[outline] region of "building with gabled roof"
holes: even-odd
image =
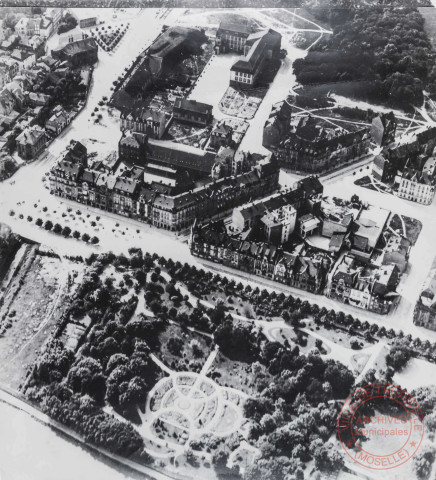
[[[328,292],[328,296],[339,300],[344,303],[381,314],[388,313],[398,295],[395,290],[399,282],[400,274],[398,267],[395,265],[384,265],[377,267],[362,263],[355,257],[350,255],[345,255],[337,266],[332,275],[331,281]]]
[[[426,157],[424,154],[408,160],[402,173],[399,187],[397,193],[399,197],[419,203],[427,205],[431,204],[434,198],[436,190],[436,156]]]
[[[120,116],[120,127],[122,131],[127,130],[134,132],[147,134],[149,138],[161,139],[165,132],[166,126],[166,118],[165,111],[151,108],[140,108],[127,113],[123,111]]]
[[[36,158],[43,150],[46,144],[46,137],[45,132],[41,129],[37,127],[31,127],[24,130],[16,139],[18,154],[22,159],[27,160],[32,160]]]
[[[60,48],[52,51],[53,58],[63,61],[67,61],[74,67],[78,67],[84,65],[92,65],[98,61],[98,46],[96,41],[92,36],[81,40],[71,42]]]
[[[368,151],[370,144],[368,128],[356,128],[351,131],[335,126],[322,119],[313,117],[310,113],[297,115],[292,119],[292,108],[288,101],[278,106],[274,106],[270,116],[264,126],[263,141],[264,147],[274,153],[281,166],[300,172],[315,173],[325,172],[359,157]]]
[[[395,136],[397,125],[396,117],[392,111],[388,113],[382,113],[378,115],[372,120],[370,132],[372,140],[379,146],[384,146],[389,144],[395,141]]]
[[[206,126],[213,120],[212,109],[212,105],[183,98],[177,98],[174,104],[173,111],[173,118],[179,121],[195,125]]]
[[[224,20],[221,21],[216,33],[215,46],[217,53],[224,53],[232,51],[243,54],[247,39],[251,32],[248,22],[233,22]]]
[[[280,59],[281,34],[271,29],[270,29],[252,34],[247,39],[244,48],[245,57],[237,61],[232,65],[230,75],[230,85],[240,87],[240,86],[249,88],[255,86],[259,77],[268,61]]]

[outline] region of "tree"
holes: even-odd
[[[50,231],[53,227],[53,223],[49,220],[47,220],[44,225],[44,229]]]
[[[60,224],[58,223],[56,223],[53,228],[53,232],[57,234],[60,234],[62,232],[62,228]]]
[[[65,226],[62,230],[62,235],[65,237],[69,237],[71,233],[71,228],[67,226]]]
[[[386,357],[386,362],[387,366],[392,367],[395,372],[400,371],[408,362],[412,356],[413,351],[409,346],[407,341],[397,341],[391,348],[389,352]]]
[[[79,231],[76,230],[73,232],[73,236],[75,239],[79,239],[81,235]]]
[[[349,394],[352,387],[354,383],[354,377],[351,371],[345,366],[338,362],[332,360],[328,360],[324,375],[324,379],[330,383],[332,387],[333,395],[337,398],[346,398]]]
[[[90,238],[89,234],[85,233],[84,233],[81,238],[82,238],[83,241],[87,242],[91,239]]]
[[[172,337],[168,340],[167,345],[167,347],[170,353],[174,355],[181,356],[182,351],[184,343],[181,337]]]
[[[99,242],[99,238],[95,236],[94,235],[91,239],[91,243],[94,244],[98,244]]]
[[[436,448],[431,444],[427,443],[422,445],[419,450],[416,454],[413,459],[413,468],[419,480],[427,480],[429,477],[432,470],[433,464],[435,460]]]
[[[38,218],[35,222],[36,225],[40,227],[43,225],[43,220],[40,218]]]

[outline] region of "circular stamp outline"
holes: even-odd
[[[347,454],[353,461],[366,468],[373,470],[390,470],[404,464],[414,456],[420,447],[424,436],[424,416],[418,403],[414,397],[406,390],[396,385],[388,383],[378,382],[356,388],[346,399],[338,415],[337,428],[337,433],[340,444]],[[401,405],[407,413],[409,418],[410,430],[407,440],[403,446],[395,451],[386,455],[379,455],[367,452],[355,441],[352,446],[347,446],[341,437],[341,431],[343,436],[345,432],[349,432],[354,440],[353,427],[353,420],[356,412],[365,402],[376,398],[384,398],[395,401]],[[414,431],[414,426],[413,417],[419,419],[420,430],[419,439],[411,454],[404,448],[408,443]],[[383,459],[387,459],[404,450],[407,455],[405,459],[391,466],[383,466]],[[365,463],[358,458],[358,452],[363,453],[373,459],[372,464]],[[341,423],[341,419],[345,418],[345,412],[349,413],[349,406],[353,407],[346,423]],[[386,396],[390,391],[395,392],[401,392],[401,395],[392,395]],[[380,466],[373,466],[377,459],[379,459]],[[375,394],[374,389],[379,390],[382,389],[382,394],[378,391]],[[351,450],[357,446],[357,452]],[[355,399],[355,404],[350,400]]]

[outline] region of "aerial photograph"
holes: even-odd
[[[0,480],[436,480],[436,8],[427,0],[4,0],[0,1]]]

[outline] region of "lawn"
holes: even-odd
[[[211,352],[213,347],[211,339],[205,336],[189,330],[183,329],[178,325],[174,324],[170,324],[159,336],[159,345],[156,353],[159,358],[170,368],[177,371],[192,371],[198,373],[201,369],[204,362]],[[170,342],[170,339],[180,339],[180,344],[173,347],[169,346],[173,341]]]
[[[404,215],[394,214],[391,219],[390,226],[393,230],[397,231],[404,236],[413,244],[414,246],[418,238],[422,228],[422,224],[419,220]],[[404,233],[403,222],[406,230]]]
[[[41,255],[37,251],[37,245],[28,249],[19,268],[16,272],[5,291],[3,304],[0,310],[2,323],[6,328],[5,332],[0,338],[0,381],[16,389],[22,384],[29,365],[33,364],[39,353],[40,348],[44,345],[49,334],[57,324],[58,320],[69,304],[68,300],[71,293],[67,286],[66,277],[70,269],[82,269],[82,265],[73,264],[64,259],[62,263],[59,259]]]
[[[427,34],[434,48],[436,48],[436,8],[432,7],[418,7],[418,9],[425,21],[424,26],[425,31]]]

